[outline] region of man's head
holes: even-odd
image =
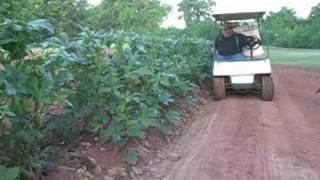
[[[225,37],[229,37],[233,35],[234,34],[234,30],[233,29],[235,28],[235,24],[230,22],[225,22],[223,28],[223,34]]]

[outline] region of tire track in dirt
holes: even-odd
[[[225,178],[232,178],[234,175],[239,177],[244,176],[249,177],[249,179],[255,179],[253,172],[254,172],[254,165],[242,159],[251,159],[255,157],[256,150],[257,134],[255,122],[257,116],[251,113],[253,107],[258,105],[255,97],[233,97],[233,98],[214,104],[215,108],[214,118],[209,118],[210,124],[204,132],[197,132],[206,134],[201,138],[207,138],[201,140],[198,147],[191,146],[197,150],[192,153],[187,155],[174,169],[165,179],[201,179],[205,180],[214,177],[218,179]],[[238,109],[237,113],[229,113],[230,110],[235,110]],[[240,101],[245,101],[243,108],[239,101]],[[224,154],[224,156],[217,156],[214,154]]]
[[[281,75],[277,72],[274,73],[275,84],[277,85],[276,94],[281,95],[281,97],[277,96],[273,102],[269,103],[264,102],[259,104],[261,111],[261,119],[262,127],[266,127],[259,130],[265,134],[261,149],[262,154],[258,154],[257,156],[263,158],[262,169],[264,170],[259,179],[303,180],[315,180],[320,178],[311,167],[308,162],[301,161],[294,152],[297,146],[292,146],[290,143],[296,135],[290,134],[290,130],[294,129],[295,132],[300,132],[298,136],[302,136],[301,132],[307,133],[312,134],[313,130],[306,127],[304,119],[306,118],[299,108],[296,107],[284,86],[286,83],[282,82],[287,80],[285,77],[282,81]]]
[[[319,138],[319,127],[319,122],[312,122],[315,116],[319,116],[318,112],[303,108],[320,100],[319,97],[315,96],[314,93],[315,86],[320,83],[310,76],[310,73],[302,69],[288,69],[276,68],[274,75],[275,82],[278,86],[276,93],[281,96],[276,97],[275,101],[267,107],[262,107],[266,113],[262,113],[264,120],[268,119],[267,115],[274,111],[274,117],[269,117],[269,122],[279,122],[269,129],[268,135],[272,134],[276,134],[276,136],[268,136],[274,138],[269,141],[271,155],[275,159],[269,162],[277,165],[274,171],[278,176],[275,176],[270,179],[281,179],[314,180],[319,179],[319,167],[315,167],[319,162]],[[316,106],[319,112],[320,106]]]
[[[210,180],[214,179],[225,180],[313,180],[320,179],[320,96],[313,93],[320,84],[320,70],[309,70],[302,68],[292,68],[277,66],[274,71],[275,91],[275,98],[273,102],[264,102],[252,95],[243,96],[239,95],[231,96],[220,102],[210,102],[205,106],[200,115],[183,136],[167,149],[181,155],[181,159],[175,162],[165,161],[155,166],[159,179],[172,180]]]

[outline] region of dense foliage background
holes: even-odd
[[[266,38],[270,45],[283,47],[298,48],[320,48],[320,31],[319,33],[320,25],[320,2],[318,5],[313,7],[308,18],[306,19],[298,18],[296,15],[294,10],[284,7],[278,12],[271,12],[269,16],[267,16],[264,22],[263,30],[265,31]]]
[[[75,35],[80,32],[82,26],[88,26],[93,29],[102,29],[106,30],[115,29],[120,29],[128,32],[145,33],[162,35],[167,36],[178,36],[186,35],[190,37],[201,38],[210,40],[214,39],[219,31],[211,17],[214,10],[215,1],[211,0],[183,0],[179,5],[179,11],[183,14],[181,18],[185,20],[187,28],[183,29],[170,28],[166,29],[160,28],[161,23],[166,17],[172,8],[162,4],[157,0],[103,0],[101,4],[97,6],[92,6],[85,0],[24,0],[23,2],[19,0],[2,0],[0,3],[0,22],[5,18],[26,21],[31,21],[37,19],[48,19],[55,27],[56,32],[66,32],[70,35]],[[294,10],[284,7],[278,12],[272,12],[265,17],[263,25],[263,31],[265,34],[265,40],[269,45],[276,46],[298,48],[320,48],[320,35],[319,31],[320,21],[320,3],[311,8],[309,17],[305,19],[297,17]]]
[[[0,140],[0,177],[7,179],[37,179],[40,173],[53,167],[50,155],[59,141],[74,142],[83,134],[93,135],[104,141],[113,142],[120,146],[124,145],[129,137],[144,138],[147,128],[156,128],[166,135],[178,123],[184,110],[177,103],[182,100],[195,105],[194,93],[199,90],[201,82],[210,76],[210,45],[220,31],[210,16],[214,9],[214,0],[183,0],[179,6],[187,25],[185,29],[169,28],[161,28],[161,24],[170,11],[170,7],[162,4],[157,0],[105,0],[98,6],[89,5],[86,0],[0,0]],[[264,19],[263,28],[266,40],[270,45],[288,47],[320,48],[320,9],[318,4],[312,10],[308,19],[297,18],[293,10],[285,8],[278,12],[273,12]]]

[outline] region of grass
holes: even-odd
[[[302,49],[282,48],[270,47],[270,58],[273,64],[279,64],[294,65],[308,67],[315,67],[320,68],[320,49]]]

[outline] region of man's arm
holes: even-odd
[[[240,42],[241,47],[248,46],[255,46],[257,44],[261,44],[262,42],[261,40],[254,36],[248,36],[241,34],[237,34],[238,37]]]
[[[212,49],[213,56],[216,56],[218,53],[219,42],[220,36],[216,37],[214,44],[214,47]]]
[[[252,36],[247,36],[243,34],[239,34],[241,33],[237,34],[239,41],[239,43],[241,47],[248,46],[250,42],[250,38],[251,39],[254,37]]]

